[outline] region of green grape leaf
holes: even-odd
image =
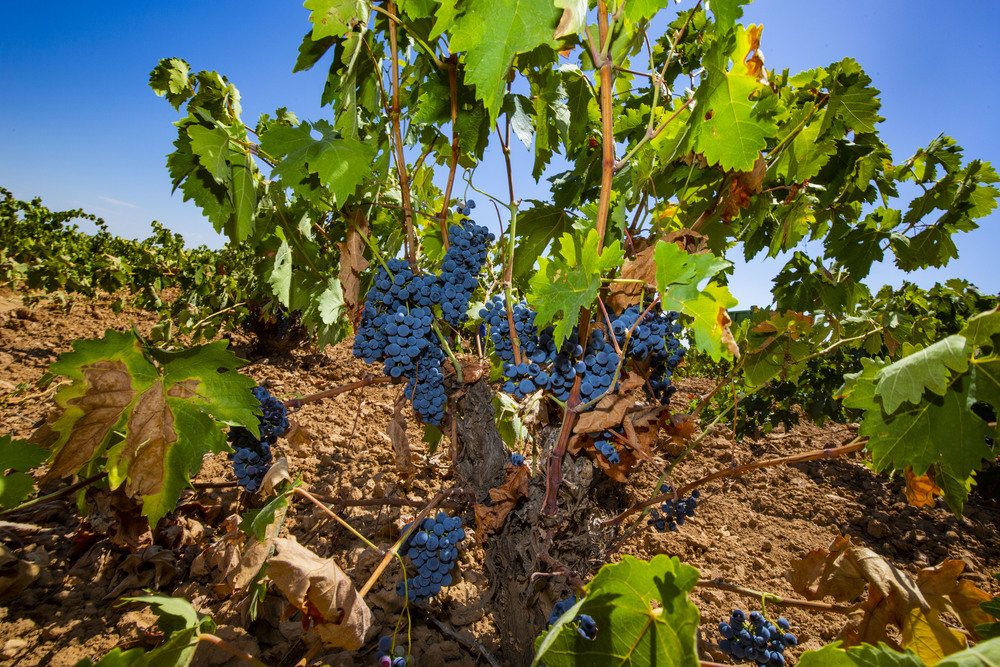
[[[124,485],[127,495],[142,499],[142,511],[153,525],[173,508],[183,489],[189,485],[190,474],[198,472],[205,454],[225,451],[227,446],[219,422],[248,426],[256,435],[259,407],[250,390],[254,381],[233,371],[242,364],[221,341],[174,352],[146,348],[135,333],[108,331],[103,339],[79,340],[49,370],[68,377],[72,382],[55,396],[62,413],[46,427],[52,433],[50,463],[45,480],[73,475],[89,463],[103,459],[112,489]]]
[[[316,194],[306,182],[311,172],[315,172],[323,184],[329,188],[336,204],[341,207],[371,173],[377,150],[376,144],[349,138],[341,138],[339,132],[326,121],[318,121],[311,125],[305,121],[297,126],[273,125],[260,137],[261,147],[269,156],[283,158],[273,171],[273,177],[281,177],[288,186],[307,199],[313,200]],[[311,131],[316,131],[322,136],[315,140],[311,135]]]
[[[135,648],[124,651],[117,647],[106,654],[95,664],[90,658],[85,658],[77,662],[73,667],[145,667],[149,664],[146,652],[140,648]]]
[[[148,667],[185,667],[191,663],[199,642],[198,634],[202,632],[213,633],[216,625],[210,617],[198,613],[188,601],[181,598],[161,596],[147,596],[136,598],[123,598],[123,602],[138,602],[148,604],[151,610],[157,617],[157,627],[168,638],[164,644],[146,653]]]
[[[712,0],[709,6],[712,12],[715,17],[718,28],[718,33],[722,34],[733,28],[737,20],[743,16],[743,9],[741,5],[747,4],[748,0]],[[660,3],[655,3],[658,10],[661,5]]]
[[[588,8],[587,0],[554,0],[555,7],[564,9],[554,36],[557,40],[576,33],[581,33],[586,24],[586,19]]]
[[[822,128],[820,122],[812,122],[804,127],[783,150],[771,168],[775,174],[785,177],[785,183],[802,183],[815,177],[836,151],[836,138],[832,136],[821,136]],[[802,109],[800,115],[808,115],[812,109]],[[787,125],[797,126],[796,119],[792,119]]]
[[[0,437],[0,507],[7,509],[17,506],[35,489],[34,478],[26,472],[39,466],[48,458],[49,451],[45,448],[21,439],[14,440],[8,435]]]
[[[177,58],[161,59],[158,64],[150,73],[149,84],[156,95],[165,97],[175,110],[179,110],[181,105],[194,94],[194,89],[190,75],[190,67],[185,60]]]
[[[264,507],[257,509],[251,509],[246,511],[238,527],[245,534],[261,543],[265,541],[268,528],[275,523],[277,512],[289,506],[286,492],[282,493],[271,499]]]
[[[516,230],[516,242],[512,275],[516,279],[529,274],[552,240],[558,238],[572,229],[575,218],[563,209],[534,201],[534,206],[518,214],[518,224]]]
[[[869,438],[866,448],[871,452],[873,469],[880,471],[889,468],[899,471],[911,466],[917,476],[925,475],[931,466],[935,466],[937,485],[943,489],[945,500],[955,513],[960,515],[971,486],[972,471],[980,469],[983,461],[996,457],[984,440],[994,434],[993,430],[969,408],[974,402],[974,374],[967,373],[957,377],[943,396],[925,395],[923,402],[914,406],[907,406],[888,417],[882,410],[871,409],[866,412],[858,433]]]
[[[926,389],[938,395],[944,395],[951,371],[964,372],[968,366],[969,349],[964,336],[955,334],[919,351],[904,343],[902,359],[880,370],[876,378],[878,382],[875,393],[882,398],[885,413],[893,414],[903,402],[919,403]]]
[[[207,169],[217,183],[224,185],[231,179],[231,175],[228,162],[229,148],[229,135],[222,127],[213,127],[209,128],[199,124],[191,124],[187,131],[191,141],[191,149],[203,167]]]
[[[846,58],[839,63],[826,69],[834,79],[833,84],[827,83],[831,95],[823,117],[821,133],[825,133],[837,118],[846,124],[846,129],[853,131],[857,134],[875,133],[875,124],[885,120],[877,114],[881,104],[878,97],[880,90],[869,87],[871,79],[866,75],[857,62],[850,58]]]
[[[434,40],[455,24],[457,17],[461,11],[458,6],[459,0],[441,0],[440,5],[435,14],[435,22],[430,32],[428,39]]]
[[[365,21],[370,11],[370,3],[364,0],[306,0],[303,6],[311,11],[309,20],[313,23],[312,39],[318,41],[326,37],[342,37],[355,26]]]
[[[696,667],[699,663],[696,648],[699,611],[688,597],[698,579],[698,570],[680,562],[679,558],[660,554],[647,562],[625,555],[619,563],[605,565],[585,588],[586,598],[565,613],[551,629],[536,640],[536,654],[532,664],[559,667],[583,664],[599,666],[615,665],[675,667],[684,666]],[[591,615],[597,626],[597,637],[590,641],[579,634],[572,619],[579,614]]]
[[[598,252],[599,237],[596,230],[591,229],[579,250],[573,236],[567,232],[560,240],[560,250],[556,259],[538,258],[539,269],[531,279],[528,300],[536,312],[535,326],[540,330],[555,320],[555,316],[561,313],[562,317],[555,325],[553,335],[557,349],[562,345],[579,319],[579,311],[592,305],[600,287],[602,275],[620,266],[624,256],[620,242],[616,241]]]
[[[703,61],[706,70],[705,81],[699,86],[696,94],[697,112],[692,114],[694,147],[697,152],[703,154],[710,165],[718,164],[723,170],[750,171],[764,148],[768,137],[773,136],[777,129],[773,122],[765,118],[755,117],[753,97],[763,86],[749,71],[745,62],[752,49],[748,32],[738,25],[734,39],[717,40],[710,48]],[[734,63],[733,69],[727,69],[730,60]]]
[[[465,81],[475,86],[477,98],[482,100],[488,114],[489,124],[491,128],[502,106],[508,71],[516,54],[530,51],[544,44],[554,46],[558,44],[553,37],[561,12],[551,0],[470,0],[465,3],[465,12],[458,20],[451,34],[450,51],[465,52]]]
[[[710,253],[700,254],[690,254],[678,247],[677,243],[661,241],[656,244],[654,255],[657,268],[656,279],[663,309],[677,311],[692,318],[697,347],[717,361],[724,357],[731,357],[731,353],[723,342],[723,335],[727,328],[725,310],[738,303],[725,286],[710,282],[704,289],[699,289],[698,284],[729,267],[731,263]]]

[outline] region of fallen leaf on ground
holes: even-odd
[[[359,649],[364,643],[367,632],[372,622],[372,614],[364,600],[359,596],[351,580],[332,559],[321,558],[300,544],[293,537],[274,539],[275,555],[269,560],[268,577],[282,592],[293,606],[301,611],[325,645],[353,650]]]

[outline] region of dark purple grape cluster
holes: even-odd
[[[732,612],[729,622],[720,622],[718,629],[722,638],[719,642],[719,649],[737,663],[752,662],[770,667],[784,667],[785,659],[783,655],[785,648],[797,645],[797,638],[789,630],[791,625],[787,619],[781,617],[774,623],[769,622],[761,612],[753,612],[748,616],[741,610],[737,609]]]
[[[617,449],[615,435],[612,431],[603,431],[599,433],[591,434],[594,439],[595,448],[613,465],[620,463],[620,457]]]
[[[662,503],[659,510],[654,508],[651,512],[651,518],[647,520],[648,525],[653,526],[658,532],[675,531],[684,524],[687,518],[693,517],[701,494],[696,488],[687,498],[669,499]],[[663,494],[672,493],[674,488],[667,484],[662,484],[659,491]]]
[[[375,655],[377,663],[380,667],[404,667],[407,665],[406,652],[404,646],[393,646],[394,641],[392,636],[387,635],[380,638],[378,646],[378,650]]]
[[[578,623],[577,632],[583,637],[587,639],[592,640],[596,638],[597,630],[597,626],[594,620],[591,616],[584,614],[578,614],[571,622]],[[577,599],[575,594],[569,598],[555,604],[548,620],[548,627],[551,627],[565,613],[576,604]]]
[[[406,554],[417,571],[417,576],[396,584],[397,595],[408,597],[410,601],[421,602],[438,594],[443,587],[449,586],[453,582],[451,573],[457,562],[459,546],[466,537],[460,517],[449,517],[445,512],[439,512],[435,518],[426,517],[404,546]]]
[[[468,217],[471,213],[472,209],[476,208],[476,204],[474,200],[470,199],[465,202],[460,202],[456,209],[457,212]]]
[[[441,365],[446,357],[432,328],[433,316],[431,305],[440,299],[441,287],[433,276],[415,276],[405,259],[389,259],[387,266],[377,269],[373,286],[368,292],[354,343],[353,354],[368,363],[382,360],[384,373],[390,377],[407,379],[405,394],[425,423],[439,425],[443,419],[446,396]]]
[[[259,439],[245,428],[237,426],[230,428],[227,437],[234,451],[227,456],[233,462],[233,467],[239,484],[251,493],[257,491],[273,460],[273,456],[270,448],[289,427],[286,407],[270,394],[266,388],[257,386],[251,390],[259,403],[263,414],[258,419],[261,437]]]
[[[479,284],[479,275],[487,260],[488,248],[496,237],[485,228],[468,219],[463,226],[454,224],[449,227],[449,247],[442,264],[440,276],[442,287],[441,307],[444,320],[455,326],[460,326],[468,320],[467,309],[472,293]]]
[[[682,360],[686,352],[676,335],[681,334],[682,328],[676,321],[679,315],[676,311],[659,312],[652,311],[643,316],[644,309],[636,305],[628,308],[612,321],[612,331],[628,359],[639,361],[649,360],[650,366],[649,386],[652,390],[653,396],[666,405],[676,390],[671,381],[673,371]],[[626,350],[626,336],[631,328],[632,333],[628,338],[628,345]]]

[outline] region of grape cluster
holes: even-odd
[[[466,216],[470,216],[472,211],[476,206],[475,200],[470,199],[466,202],[463,202],[458,205],[456,210],[459,213]]]
[[[245,428],[237,426],[231,428],[227,436],[234,451],[227,456],[233,462],[233,466],[239,485],[245,488],[247,492],[253,493],[257,491],[273,460],[270,446],[289,428],[286,409],[282,403],[270,395],[266,388],[257,386],[251,390],[259,403],[263,414],[258,417],[260,435],[259,439]]]
[[[439,512],[435,518],[426,517],[404,546],[406,553],[417,572],[417,576],[396,584],[396,592],[414,602],[421,602],[438,594],[443,587],[449,586],[452,582],[451,572],[457,562],[459,545],[466,537],[460,517],[449,517],[445,512]]]
[[[454,224],[449,227],[449,237],[450,245],[442,264],[440,278],[442,282],[442,293],[441,306],[444,320],[455,326],[460,326],[468,320],[467,309],[472,292],[478,285],[478,277],[487,259],[488,246],[494,241],[494,236],[484,227],[480,226],[469,220],[464,227]]]
[[[591,616],[584,614],[579,614],[571,622],[578,623],[577,632],[583,637],[587,639],[592,640],[596,638],[597,630],[597,625]],[[567,611],[576,604],[577,599],[575,594],[569,598],[555,604],[548,620],[548,627],[550,627]]]
[[[672,373],[682,360],[686,352],[677,337],[683,328],[675,321],[679,315],[676,311],[658,312],[651,311],[643,316],[644,309],[636,305],[628,308],[613,320],[611,324],[612,332],[627,358],[640,362],[646,360],[650,363],[649,386],[652,390],[653,397],[659,399],[665,405],[676,390],[671,383]],[[626,349],[626,336],[629,342]],[[631,335],[627,335],[631,329]]]
[[[524,465],[525,461],[524,456],[518,453],[514,453],[511,457],[511,464],[515,466],[519,466]]]
[[[378,650],[375,655],[379,667],[404,667],[407,663],[404,646],[396,646],[393,651],[393,636],[386,635],[380,638],[378,645]]]
[[[651,512],[651,517],[646,523],[662,533],[667,530],[676,531],[678,527],[684,524],[687,518],[693,517],[701,494],[697,489],[692,491],[689,496],[675,500],[669,499],[662,503],[659,510],[654,508]],[[673,492],[673,487],[667,484],[661,484],[660,491],[665,494]]]
[[[389,259],[387,266],[377,269],[373,286],[368,292],[354,344],[353,354],[368,363],[383,360],[383,372],[390,377],[407,379],[405,394],[425,423],[439,425],[443,417],[446,396],[441,365],[446,356],[434,334],[432,305],[441,296],[441,288],[434,276],[415,276],[405,259]]]
[[[780,618],[774,623],[769,622],[761,612],[750,612],[749,617],[741,610],[737,609],[732,612],[729,622],[720,622],[718,629],[722,639],[719,643],[720,650],[736,662],[753,662],[770,667],[782,667],[786,664],[783,654],[785,648],[797,645],[797,637],[789,632],[790,624],[786,618]]]
[[[607,459],[610,464],[615,465],[621,462],[615,443],[615,433],[607,430],[596,434],[591,434],[594,439],[595,448]]]

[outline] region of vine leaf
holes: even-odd
[[[45,448],[21,439],[14,440],[8,435],[0,437],[0,507],[11,508],[21,503],[35,488],[34,478],[26,472],[39,466],[48,458],[48,452]]]
[[[364,644],[366,634],[372,623],[372,614],[365,602],[357,593],[350,578],[340,569],[332,559],[321,558],[291,538],[275,538],[274,543],[276,553],[269,562],[268,577],[282,592],[292,605],[300,609],[307,620],[313,623],[319,638],[328,646],[357,650]]]
[[[969,582],[958,580],[966,565],[961,561],[949,559],[938,566],[921,570],[915,581],[870,549],[854,545],[848,537],[838,536],[829,549],[816,549],[803,558],[793,561],[786,577],[796,591],[812,601],[830,595],[836,602],[849,602],[868,593],[856,611],[851,612],[839,638],[848,645],[884,643],[895,649],[910,648],[927,664],[934,664],[945,656],[962,650],[965,645],[964,634],[941,621],[941,614],[955,615],[970,631],[978,624],[992,619],[978,606],[991,598]],[[888,630],[890,625],[898,629],[901,642],[897,642]]]
[[[127,665],[148,665],[152,667],[185,667],[191,663],[199,642],[199,634],[203,632],[214,632],[216,625],[210,617],[198,613],[188,601],[182,598],[162,596],[148,596],[136,598],[122,598],[123,602],[138,602],[148,604],[151,610],[157,617],[157,627],[167,638],[167,642],[142,656],[145,660],[132,659],[130,651],[119,655],[125,661],[112,663]]]
[[[563,10],[559,23],[553,36],[557,40],[576,33],[585,25],[588,6],[586,0],[554,0],[554,4]]]
[[[537,260],[543,253],[550,242],[573,229],[575,218],[563,209],[532,200],[533,207],[524,211],[518,215],[518,222],[512,274],[515,279],[524,278],[531,274]]]
[[[905,485],[904,492],[908,502],[915,507],[933,506],[937,496],[943,495],[941,490],[934,481],[933,477],[929,474],[918,476],[913,473],[912,467],[907,467],[905,471]]]
[[[491,128],[501,110],[508,73],[516,54],[530,51],[541,45],[547,44],[554,47],[559,43],[552,38],[562,11],[550,0],[468,0],[464,13],[458,20],[452,32],[450,46],[451,52],[465,52],[465,81],[475,86],[477,98],[482,101],[488,113]]]
[[[320,195],[309,178],[304,176],[314,171],[321,183],[329,188],[336,205],[343,205],[372,171],[377,150],[374,144],[351,138],[342,138],[336,129],[326,121],[318,121],[312,124],[305,121],[294,127],[281,124],[271,125],[260,137],[261,149],[274,158],[282,158],[279,164],[273,169],[272,176],[282,178],[287,186],[305,199],[320,203]],[[314,139],[312,135],[313,130],[320,134],[320,138]]]
[[[305,0],[304,7],[312,11],[309,19],[313,24],[312,39],[318,41],[328,37],[342,37],[354,27],[365,19],[370,10],[370,3],[363,0]]]
[[[507,479],[501,487],[489,489],[489,494],[492,504],[488,506],[484,504],[476,504],[474,508],[478,535],[492,534],[498,532],[502,527],[507,516],[516,506],[519,500],[529,495],[530,469],[527,465],[515,466],[509,462],[506,467]]]
[[[112,489],[123,485],[128,496],[142,499],[142,512],[154,524],[173,508],[183,489],[190,483],[189,475],[198,471],[205,453],[226,451],[225,439],[218,421],[244,425],[256,433],[258,404],[249,389],[254,385],[253,380],[232,371],[241,364],[222,341],[174,352],[146,348],[134,333],[108,330],[103,339],[79,340],[50,367],[50,371],[70,378],[71,384],[58,392],[56,402],[62,411],[35,433],[43,444],[51,446],[50,466],[43,480],[73,475],[92,462],[103,460]]]
[[[604,665],[646,665],[695,667],[699,664],[696,647],[699,612],[688,596],[698,580],[698,571],[676,558],[659,554],[646,563],[625,554],[619,563],[605,565],[585,587],[586,597],[562,616],[551,629],[536,640],[536,654],[532,665],[544,664],[555,667],[583,664]],[[579,614],[591,615],[597,626],[596,638],[588,641],[575,630],[573,619]]]
[[[735,39],[719,39],[709,50],[703,62],[706,69],[706,79],[696,93],[697,109],[691,116],[694,133],[694,147],[711,165],[718,164],[723,170],[751,171],[760,151],[766,148],[766,139],[777,131],[777,126],[771,121],[754,115],[755,102],[750,98],[762,89],[762,85],[746,64],[748,58],[752,57],[759,42],[759,33],[752,25],[749,30],[737,25]],[[732,69],[726,69],[731,60],[734,64]]]
[[[592,305],[600,287],[602,275],[614,269],[622,263],[623,253],[620,242],[614,241],[598,253],[599,238],[596,229],[591,229],[579,250],[573,236],[566,232],[560,240],[560,250],[556,259],[538,258],[539,270],[530,280],[529,302],[536,311],[535,326],[540,330],[553,321],[556,315],[561,313],[562,317],[555,325],[553,335],[557,348],[566,340],[579,318],[579,311]]]
[[[737,304],[737,300],[730,294],[727,287],[710,282],[704,289],[699,289],[698,284],[730,266],[729,262],[719,258],[710,253],[689,254],[674,243],[659,241],[655,247],[656,279],[663,310],[675,310],[692,318],[697,347],[717,361],[731,353],[731,349],[723,339],[723,332],[727,327],[725,310]]]
[[[904,402],[919,404],[926,388],[941,397],[946,393],[949,370],[964,372],[968,366],[968,351],[965,337],[956,333],[919,351],[907,343],[903,347],[903,358],[896,362],[880,370],[876,377],[877,385],[875,391],[876,395],[881,397],[885,411],[891,414]]]

